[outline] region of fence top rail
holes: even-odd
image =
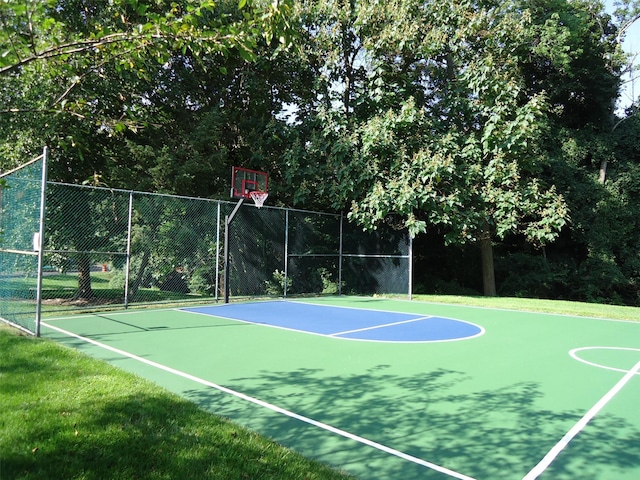
[[[0,248],[0,252],[4,253],[17,254],[35,256],[39,255],[37,251],[30,251],[20,250],[8,249]]]
[[[47,185],[55,185],[92,190],[99,190],[113,192],[132,194],[154,196],[192,200],[197,200],[211,202],[219,202],[219,200],[200,197],[183,196],[179,195],[139,191],[125,189],[102,187],[91,185],[82,185],[52,181],[48,181]]]
[[[127,252],[105,251],[98,251],[88,250],[84,251],[78,250],[65,250],[49,249],[45,249],[43,253],[50,254],[54,253],[63,254],[74,254],[97,255],[127,255]]]
[[[38,161],[43,159],[44,155],[45,154],[42,154],[37,157],[24,164],[17,167],[9,171],[2,173],[0,173],[0,178],[4,177],[16,172],[29,166]]]
[[[187,200],[196,200],[231,205],[235,205],[236,202],[227,200],[213,199],[201,197],[186,196],[178,195],[139,191],[126,189],[113,188],[88,185],[81,185],[62,182],[51,181],[47,181],[47,185],[55,185],[92,190],[98,190],[122,193],[163,197],[170,198],[175,198]],[[284,210],[299,213],[320,215],[329,216],[340,218],[343,214],[337,213],[322,212],[288,207],[281,207],[264,205],[263,209],[280,210]]]

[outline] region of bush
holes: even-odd
[[[332,280],[330,271],[323,267],[318,270],[322,283],[323,287],[322,292],[324,294],[338,294],[338,285],[337,281]]]
[[[265,281],[265,290],[267,295],[271,295],[278,296],[284,295],[285,285],[285,281],[287,290],[289,290],[292,286],[292,282],[290,277],[285,278],[285,272],[276,269],[273,273],[271,280]]]
[[[216,276],[215,269],[203,267],[195,270],[191,276],[188,286],[191,293],[208,296],[215,296],[215,282]]]

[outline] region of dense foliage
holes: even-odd
[[[425,291],[443,293],[474,292],[640,304],[637,208],[640,184],[637,141],[640,125],[633,106],[622,116],[613,110],[628,60],[619,47],[627,27],[638,18],[635,2],[620,2],[614,18],[605,13],[602,5],[594,1],[538,0],[431,2],[416,0],[305,0],[298,2],[138,2],[134,0],[50,0],[33,5],[8,0],[1,15],[0,110],[0,168],[19,164],[47,143],[53,150],[52,179],[220,198],[228,193],[229,167],[237,164],[271,173],[271,202],[348,212],[349,218],[370,229],[384,221],[416,235],[416,283]]]

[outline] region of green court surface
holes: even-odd
[[[372,310],[444,317],[466,321],[484,328],[484,334],[461,340],[433,342],[372,342],[326,336],[173,309],[103,313],[45,320],[42,334],[147,378],[191,400],[214,413],[227,417],[303,454],[346,471],[361,479],[571,479],[592,480],[640,478],[640,323],[370,298],[335,297],[301,300],[294,302],[348,307],[361,316]]]

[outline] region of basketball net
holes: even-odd
[[[260,208],[262,207],[264,203],[268,196],[268,192],[254,191],[253,191],[249,193],[249,194],[251,198],[254,202],[257,207]]]

